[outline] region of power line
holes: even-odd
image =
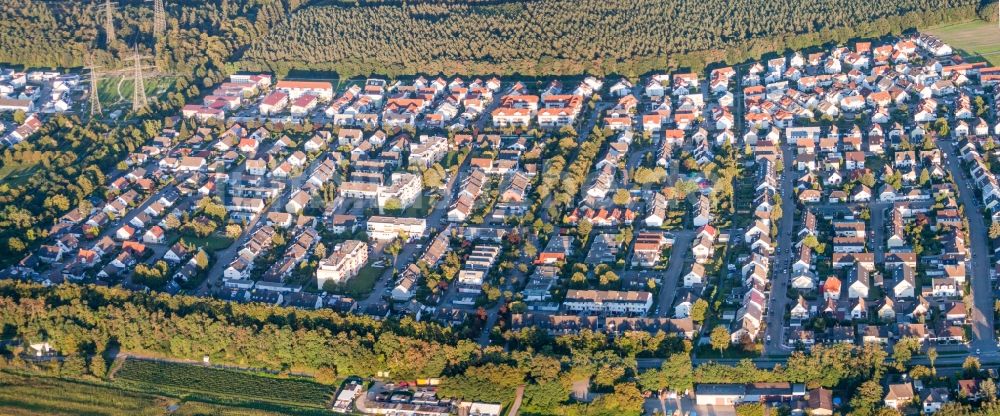
[[[164,4],[164,0],[154,0],[154,22],[153,26],[154,32],[154,38],[158,39],[165,34],[166,30],[166,22]]]
[[[116,39],[115,29],[114,24],[113,8],[111,0],[106,0],[105,5],[105,22],[106,48],[110,48],[110,46]]]
[[[102,112],[98,91],[98,76],[97,69],[101,68],[94,63],[92,54],[87,60],[87,65],[85,68],[89,70],[90,78],[90,116],[100,115]]]
[[[145,91],[144,76],[143,71],[154,67],[144,67],[141,60],[153,58],[151,56],[141,55],[140,56],[138,46],[136,46],[134,52],[133,58],[134,64],[133,75],[134,79],[133,86],[133,90],[132,111],[138,111],[147,107],[148,105],[148,100]]]

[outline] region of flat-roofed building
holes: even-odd
[[[276,90],[284,92],[293,100],[298,98],[303,95],[307,94],[314,95],[322,101],[329,101],[332,99],[334,92],[331,82],[315,81],[279,81],[275,86]]]
[[[367,262],[368,258],[368,248],[366,243],[358,240],[348,240],[337,245],[331,253],[327,257],[320,261],[316,272],[317,286],[320,290],[328,280],[338,284],[344,282],[356,275]]]
[[[389,217],[381,216],[371,216],[367,222],[367,233],[369,237],[379,240],[392,240],[403,234],[407,235],[407,240],[411,240],[419,238],[423,236],[426,230],[426,220],[422,218]]]
[[[610,291],[588,290],[568,290],[563,303],[564,308],[570,311],[578,311],[620,314],[645,314],[652,305],[653,297],[651,293],[643,291]]]

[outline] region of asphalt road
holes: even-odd
[[[781,174],[779,190],[782,200],[782,216],[779,221],[777,244],[779,252],[777,256],[772,257],[772,276],[769,300],[770,305],[766,314],[766,321],[764,349],[764,354],[773,354],[786,353],[781,350],[783,333],[786,326],[784,315],[788,302],[787,293],[790,276],[792,255],[790,251],[793,244],[793,230],[796,213],[796,203],[793,189],[795,174],[791,167],[794,156],[791,145],[784,145],[782,149],[783,164],[785,168]]]
[[[208,295],[213,288],[217,289],[221,287],[224,271],[234,259],[244,244],[258,227],[260,220],[273,210],[281,212],[293,192],[301,188],[304,183],[319,164],[323,157],[316,157],[303,169],[301,174],[285,181],[286,187],[282,194],[265,205],[264,209],[245,226],[240,236],[228,247],[214,253],[215,262],[210,269],[206,279],[198,288],[195,293],[198,297]],[[239,166],[233,169],[233,176],[237,181],[245,169],[245,160]],[[258,150],[257,155],[265,154],[265,150]],[[271,147],[277,141],[271,141]]]
[[[657,317],[673,317],[673,312],[672,306],[679,282],[683,273],[686,256],[690,249],[691,244],[695,236],[695,232],[691,230],[673,231],[675,239],[671,252],[667,268],[662,278],[658,301],[657,312]]]
[[[947,375],[951,371],[961,370],[966,358],[970,354],[958,352],[948,354],[940,353],[934,363],[940,375]],[[976,355],[974,350],[971,355],[978,358],[982,366],[992,368],[1000,367],[1000,354],[995,351],[984,351]],[[772,369],[778,365],[784,366],[787,361],[786,357],[761,357],[750,360],[760,369]],[[636,358],[638,369],[642,370],[661,367],[666,358]],[[692,362],[695,366],[708,363],[716,363],[728,365],[736,365],[745,359],[739,358],[707,359],[693,358]],[[926,355],[916,355],[908,364],[930,366],[930,362]],[[892,362],[891,356],[886,360],[887,364]]]
[[[872,203],[869,208],[871,228],[868,235],[868,246],[871,247],[875,257],[875,264],[881,264],[884,262],[884,258],[886,245],[885,234],[886,228],[885,221],[889,207],[881,203]]]
[[[968,317],[972,326],[973,339],[970,344],[970,348],[976,348],[995,353],[997,349],[994,333],[993,298],[989,269],[990,252],[987,240],[987,227],[972,190],[974,185],[963,170],[959,162],[959,157],[953,143],[949,141],[939,141],[938,144],[945,153],[947,164],[956,183],[960,200],[964,206],[969,225],[969,247],[971,251],[971,266],[968,275],[974,307]]]
[[[394,267],[387,268],[380,277],[371,293],[364,300],[359,300],[358,305],[361,310],[374,303],[381,301],[386,289],[392,282],[393,270],[405,270],[409,263],[415,261],[414,255],[417,251],[416,242],[412,242],[404,245],[394,264]],[[426,219],[427,229],[441,229],[447,212],[455,195],[461,173],[468,169],[470,158],[466,157],[459,166],[455,173],[448,180],[445,185],[444,195],[438,202]]]

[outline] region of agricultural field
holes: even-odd
[[[171,414],[174,416],[201,416],[205,415],[224,416],[276,416],[283,415],[283,413],[254,409],[241,408],[218,405],[199,402],[184,402]]]
[[[283,379],[257,375],[245,372],[217,369],[190,365],[137,360],[126,361],[114,375],[114,383],[123,387],[194,399],[199,401],[274,411],[291,414],[312,414],[317,411],[322,412],[334,391],[328,386],[302,379]]]
[[[98,93],[103,109],[108,110],[114,109],[130,104],[132,100],[132,95],[134,91],[134,82],[130,76],[109,76],[111,77],[100,78],[98,85]],[[148,98],[153,99],[166,93],[173,85],[174,79],[167,77],[158,77],[144,80],[146,94]]]
[[[924,32],[935,35],[939,37],[954,48],[956,52],[960,53],[967,57],[982,59],[993,65],[1000,65],[1000,28],[997,24],[979,20],[975,20],[967,22],[931,27],[924,30]]]
[[[180,400],[176,398],[125,390],[112,387],[38,376],[24,376],[0,371],[0,414],[14,416],[31,415],[161,415],[171,409],[174,415],[198,415],[202,414],[227,415],[269,416],[279,414],[260,410],[231,407],[222,405]]]
[[[125,391],[116,389],[41,377],[28,377],[7,373],[0,373],[0,414],[11,415],[64,414],[90,414],[95,415],[110,414],[157,415],[163,413],[167,406],[172,404],[167,398],[152,395]]]

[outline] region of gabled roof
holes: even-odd
[[[835,293],[839,294],[841,290],[841,285],[842,283],[840,279],[835,276],[829,276],[823,285],[824,292]]]

